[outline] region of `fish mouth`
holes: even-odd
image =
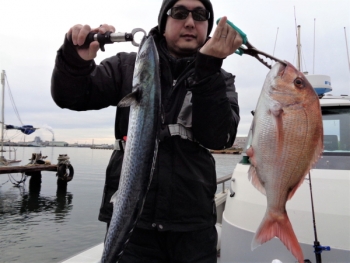
[[[281,77],[282,79],[284,75],[288,66],[288,62],[284,62],[287,64],[280,63],[279,61],[279,64],[277,76]]]

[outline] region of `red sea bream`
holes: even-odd
[[[249,171],[249,178],[255,187],[267,196],[267,209],[264,217],[252,240],[252,249],[268,241],[274,237],[278,237],[291,252],[300,263],[304,262],[303,253],[294,232],[286,210],[286,203],[293,195],[323,151],[323,129],[319,98],[305,76],[292,65],[286,61],[286,65],[277,62],[268,74],[263,87],[255,112],[252,130],[253,134],[251,147],[247,151],[251,164]]]

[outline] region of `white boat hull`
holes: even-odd
[[[62,263],[97,263],[100,261],[102,254],[104,246],[103,242],[78,254],[66,260],[61,262]]]
[[[234,197],[228,196],[222,222],[221,251],[221,263],[236,262],[272,262],[275,258],[284,262],[295,262],[296,260],[277,237],[251,252],[251,243],[254,235],[265,213],[266,207],[266,198],[249,182],[247,172],[250,165],[242,164],[237,164],[233,174],[234,180],[231,184],[231,191],[236,192]],[[322,246],[330,246],[332,251],[324,251],[321,255],[324,262],[350,262],[350,172],[346,170],[326,170],[316,169],[311,171],[312,184],[317,234],[318,240]],[[305,180],[304,184],[299,188],[291,200],[287,204],[287,211],[294,230],[303,250],[304,258],[315,262],[315,257],[313,245],[315,240],[311,205],[309,182]]]

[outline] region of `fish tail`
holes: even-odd
[[[304,263],[304,258],[302,250],[293,230],[291,223],[286,212],[282,214],[276,214],[271,212],[267,212],[254,237],[251,246],[252,251],[257,247],[275,237],[278,237],[287,248],[295,257],[300,263]]]

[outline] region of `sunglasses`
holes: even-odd
[[[167,15],[168,15],[175,19],[179,20],[183,20],[187,18],[190,12],[192,14],[192,18],[196,21],[205,21],[209,19],[210,17],[210,13],[208,10],[204,9],[199,9],[189,10],[183,7],[173,7],[167,11]]]

